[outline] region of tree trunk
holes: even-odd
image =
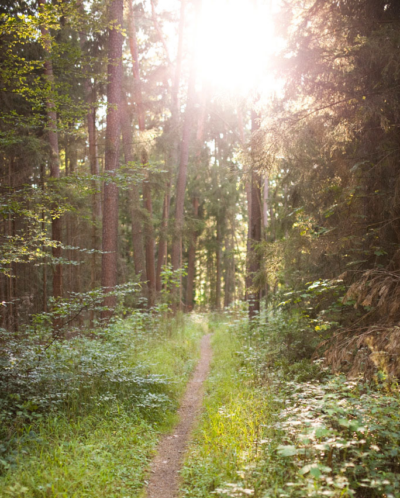
[[[225,273],[225,279],[224,308],[229,307],[234,298],[235,286],[235,269],[234,246],[235,227],[234,218],[234,214],[231,220],[230,232],[226,239],[226,250],[225,254],[226,258]]]
[[[248,217],[247,230],[247,243],[246,266],[245,289],[245,299],[248,300],[249,290],[251,286],[250,267],[251,241],[251,180],[251,176],[248,171],[245,171],[246,178],[245,179],[245,188],[247,204],[247,213]],[[243,149],[245,145],[244,129],[242,113],[240,109],[238,109],[238,119],[239,131],[241,143]]]
[[[50,148],[50,158],[49,162],[50,168],[50,176],[57,180],[60,176],[59,147],[57,129],[57,117],[55,104],[52,95],[54,88],[54,77],[51,56],[51,39],[49,30],[45,26],[41,26],[41,35],[43,39],[45,51],[44,73],[47,81],[51,89],[51,93],[47,100],[48,137]],[[61,258],[62,254],[61,244],[62,238],[62,221],[60,217],[52,219],[52,238],[55,243],[52,253],[54,258]],[[53,297],[57,298],[62,296],[62,267],[61,263],[54,264],[53,281]],[[46,3],[46,0],[39,0],[39,5],[42,11]]]
[[[161,276],[162,268],[167,260],[167,236],[169,219],[172,175],[172,170],[177,167],[178,159],[178,147],[179,137],[178,133],[179,117],[179,90],[183,49],[183,41],[185,14],[186,0],[181,0],[181,5],[179,26],[178,35],[178,45],[176,63],[174,78],[172,89],[171,104],[171,117],[170,121],[171,131],[171,147],[167,154],[166,166],[168,178],[166,184],[166,191],[164,196],[163,209],[158,255],[156,281],[156,285],[157,291],[161,291]]]
[[[131,212],[132,234],[133,256],[136,275],[140,275],[140,280],[144,283],[146,280],[146,276],[144,255],[143,246],[144,248],[143,239],[142,225],[140,221],[140,202],[138,189],[136,185],[132,185],[130,189],[129,196]],[[131,144],[132,136],[132,131],[129,116],[125,105],[121,110],[121,118],[123,145],[126,164],[133,162],[133,156]]]
[[[195,270],[195,266],[198,232],[197,226],[193,230],[190,238],[190,242],[188,254],[188,262],[186,298],[186,307],[187,311],[191,311],[194,306],[194,290]],[[203,88],[200,110],[196,140],[197,144],[196,157],[196,167],[200,169],[201,161],[201,150],[203,143],[206,112],[206,93]],[[198,220],[199,202],[198,192],[194,192],[192,201],[194,220]],[[198,174],[196,178],[198,180]]]
[[[171,257],[172,267],[175,272],[180,268],[182,238],[183,223],[184,221],[184,203],[186,188],[187,170],[189,155],[189,147],[192,128],[193,117],[195,101],[195,88],[196,68],[194,52],[192,54],[188,88],[187,103],[182,134],[181,151],[177,182],[175,216],[174,238],[172,246],[172,252]],[[193,41],[193,52],[195,45],[200,4],[200,0],[196,0],[196,6],[195,27]]]
[[[258,146],[254,139],[254,134],[259,128],[259,118],[254,110],[252,112],[252,130],[253,134],[252,141],[252,161],[251,184],[251,221],[250,244],[249,271],[249,275],[251,279],[251,291],[248,296],[249,304],[249,318],[252,319],[260,312],[260,293],[255,281],[255,277],[260,270],[260,259],[256,245],[261,242],[262,224],[261,193],[261,174],[255,169],[257,165],[257,152]]]
[[[158,253],[157,270],[156,277],[156,288],[157,292],[161,292],[162,286],[161,275],[163,266],[166,264],[167,254],[167,235],[170,204],[171,180],[171,173],[169,172],[163,204],[163,210],[161,226],[160,237]]]
[[[108,46],[109,54],[107,100],[108,104],[106,127],[105,154],[105,171],[113,176],[118,168],[120,121],[120,112],[122,77],[122,51],[123,37],[119,29],[109,29],[109,37]],[[107,182],[104,187],[103,225],[102,286],[105,292],[111,292],[117,284],[118,214],[118,186],[112,182]],[[112,0],[109,9],[110,22],[117,28],[123,28],[123,0]],[[112,309],[116,304],[116,296],[106,295],[103,304],[110,309],[102,313],[102,318],[109,318],[112,314]]]
[[[268,174],[264,177],[263,200],[263,221],[264,237],[265,239],[267,234],[266,231],[267,230],[269,223],[269,176]]]
[[[196,252],[198,233],[197,228],[192,231],[188,254],[188,263],[187,280],[186,299],[186,303],[187,311],[192,311],[194,306],[194,290],[195,270]],[[199,198],[195,196],[192,201],[193,205],[193,214],[195,221],[198,217],[199,207]]]
[[[217,245],[216,250],[216,309],[220,311],[221,301],[221,270],[222,242],[221,223],[219,218],[217,218],[217,236],[216,241]]]
[[[148,286],[148,306],[151,307],[155,305],[156,284],[155,261],[154,251],[155,247],[152,214],[152,202],[151,189],[148,176],[143,185],[143,195],[144,207],[148,215],[144,225],[146,266],[146,274]],[[138,52],[135,21],[133,8],[131,0],[128,1],[129,13],[129,42],[133,66],[133,74],[135,81],[135,99],[137,107],[139,130],[145,132],[145,113],[143,103],[141,88],[140,70]],[[148,159],[146,151],[143,149],[141,155],[142,166],[146,166]]]
[[[98,176],[100,172],[99,167],[97,149],[96,124],[96,96],[95,91],[88,74],[84,81],[85,95],[86,101],[88,105],[87,117],[89,156],[90,171],[92,176]],[[92,249],[97,250],[100,248],[99,228],[101,217],[101,207],[100,186],[98,180],[92,180],[92,187],[94,191],[92,195],[92,228],[91,226]],[[98,254],[93,252],[90,259],[91,266],[90,277],[90,288],[92,289],[96,287],[97,280]],[[80,32],[80,42],[82,53],[84,50],[87,37],[85,32]],[[93,323],[94,313],[92,310],[90,316],[90,322]],[[87,66],[85,71],[90,71]],[[81,7],[83,11],[83,5]]]

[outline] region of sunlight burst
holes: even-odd
[[[197,48],[199,77],[214,86],[240,93],[246,93],[262,84],[263,89],[269,91],[273,89],[274,82],[270,75],[265,74],[265,64],[277,44],[274,34],[271,11],[271,1],[259,2],[257,6],[249,0],[203,0]]]

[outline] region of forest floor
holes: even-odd
[[[0,388],[0,496],[11,498],[201,498],[244,498],[305,498],[337,497],[400,498],[400,395],[398,385],[360,379],[347,380],[343,375],[331,373],[307,357],[302,347],[306,337],[304,330],[291,316],[281,311],[262,316],[256,324],[249,325],[245,310],[232,313],[168,317],[140,314],[116,323],[97,340],[83,337],[55,344],[48,348],[40,363],[36,359],[36,342],[23,343],[25,355],[12,369],[8,381],[16,379],[19,397],[3,396]]]
[[[180,407],[178,411],[179,421],[172,433],[164,436],[159,445],[156,456],[154,459],[150,470],[151,474],[147,490],[147,498],[174,498],[177,496],[179,483],[179,475],[185,450],[192,431],[202,405],[204,390],[203,386],[209,372],[212,355],[212,351],[210,341],[211,335],[204,335],[201,342],[201,354],[200,359],[192,378],[189,382],[183,399]]]

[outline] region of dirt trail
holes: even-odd
[[[157,454],[153,461],[150,471],[150,477],[147,489],[147,498],[177,498],[179,479],[179,472],[186,447],[197,416],[200,411],[204,392],[203,384],[208,375],[212,353],[210,342],[210,334],[202,337],[201,346],[201,356],[192,378],[189,382],[185,394],[178,412],[179,418],[179,422],[171,434],[164,437],[159,444]]]

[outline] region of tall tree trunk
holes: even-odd
[[[144,248],[142,226],[140,219],[140,199],[138,189],[136,185],[132,185],[129,192],[132,229],[132,236],[133,254],[135,270],[136,275],[140,275],[140,280],[144,283],[146,280],[145,261],[143,247]],[[121,110],[121,117],[123,145],[126,165],[134,160],[131,146],[132,134],[131,125],[126,104]]]
[[[177,182],[175,214],[174,241],[173,239],[171,258],[172,266],[174,272],[180,268],[182,238],[182,234],[184,218],[184,203],[186,188],[187,170],[189,155],[189,147],[192,128],[193,116],[195,101],[195,88],[196,68],[194,52],[192,55],[188,86],[187,105],[185,113],[182,136],[181,147],[181,152]],[[201,0],[196,0],[196,6],[195,25],[193,41],[193,52],[195,45],[198,19]]]
[[[180,18],[179,22],[178,39],[178,45],[175,69],[174,79],[172,87],[171,106],[171,117],[170,121],[171,133],[171,147],[167,154],[166,168],[168,173],[164,198],[160,238],[159,243],[157,267],[156,282],[157,291],[161,291],[161,274],[163,265],[166,264],[167,256],[167,236],[169,220],[172,174],[173,169],[177,167],[178,159],[178,149],[179,137],[178,133],[179,119],[179,91],[183,49],[183,41],[185,17],[186,0],[181,0]]]
[[[195,270],[196,252],[198,232],[196,227],[192,232],[190,242],[188,254],[187,286],[186,291],[186,303],[187,311],[192,311],[194,306],[194,290]],[[194,196],[192,201],[193,207],[193,215],[195,220],[199,219],[198,218],[199,208],[199,198],[196,196]]]
[[[86,102],[88,106],[87,116],[86,116],[88,132],[89,157],[90,171],[92,176],[98,176],[100,172],[98,160],[97,147],[96,118],[96,95],[94,87],[88,74],[84,81],[85,94]],[[99,180],[92,180],[92,187],[94,191],[91,198],[92,206],[92,225],[91,229],[92,247],[95,251],[92,254],[90,260],[90,289],[96,288],[97,279],[98,255],[95,250],[100,249],[100,239],[99,228],[101,217],[101,201]],[[80,42],[82,53],[84,50],[87,37],[85,32],[80,32]],[[94,318],[94,312],[90,311],[90,322],[92,325]],[[89,67],[84,68],[89,72]],[[66,171],[67,169],[67,160],[66,162]],[[83,3],[81,7],[83,11]]]
[[[118,167],[119,147],[120,119],[121,88],[122,84],[122,51],[123,37],[120,31],[123,26],[123,0],[112,0],[109,9],[109,18],[113,27],[109,31],[108,49],[109,53],[107,99],[108,104],[106,128],[105,153],[105,171],[114,176]],[[107,182],[104,186],[103,224],[102,286],[105,292],[111,292],[117,284],[118,230],[118,186],[112,182]],[[102,313],[102,318],[109,318],[112,314],[112,309],[116,304],[116,296],[106,295],[103,303],[110,309]]]
[[[186,307],[187,311],[191,311],[194,306],[194,291],[195,269],[195,265],[198,233],[198,229],[196,226],[192,232],[190,238],[190,242],[188,254],[187,286],[186,293]],[[197,144],[196,157],[196,167],[200,169],[201,161],[201,151],[203,143],[206,112],[206,93],[203,87],[201,101],[196,140]],[[192,200],[194,221],[198,219],[199,207],[199,197],[197,192],[195,190]],[[198,174],[195,178],[198,179]]]
[[[147,212],[147,218],[144,226],[146,266],[146,274],[148,286],[148,306],[151,307],[155,305],[156,284],[155,261],[155,250],[154,233],[152,215],[152,202],[151,189],[148,176],[146,180],[143,184],[143,195],[144,207]],[[132,4],[132,0],[128,0],[129,14],[129,42],[133,66],[133,73],[135,81],[135,99],[137,108],[139,129],[141,133],[145,131],[145,113],[142,96],[138,51],[134,13]],[[143,149],[141,155],[142,166],[146,166],[148,159],[146,151]]]
[[[231,221],[230,233],[227,234],[225,245],[226,243],[225,262],[226,260],[225,269],[225,279],[224,308],[229,307],[234,298],[235,286],[235,268],[234,245],[235,227],[234,218],[233,214]]]
[[[40,29],[42,38],[44,43],[45,52],[44,73],[50,89],[50,94],[47,100],[48,137],[50,148],[50,158],[49,162],[50,168],[50,176],[55,179],[60,178],[60,171],[59,148],[57,128],[57,118],[56,109],[53,97],[54,85],[54,76],[51,55],[51,36],[49,31],[43,24]],[[62,254],[61,244],[62,238],[62,221],[60,217],[52,219],[52,238],[55,243],[52,253],[54,258],[61,258]],[[57,298],[62,296],[62,267],[61,263],[54,264],[53,281],[53,297]],[[46,0],[39,0],[39,5],[42,12],[45,8]]]
[[[162,288],[162,282],[161,275],[163,266],[166,264],[167,250],[167,235],[170,204],[171,180],[171,173],[169,170],[168,174],[168,178],[166,187],[166,191],[164,195],[163,206],[162,220],[161,225],[159,245],[156,276],[156,288],[157,292],[160,292]]]
[[[222,248],[222,243],[221,222],[218,216],[217,219],[217,231],[216,244],[217,242],[216,251],[216,309],[220,311],[221,301],[221,280],[222,274],[221,270]]]
[[[264,178],[263,193],[263,240],[267,241],[268,232],[267,232],[269,224],[269,174],[266,174]],[[266,278],[265,288],[264,290],[266,299],[268,297],[269,289],[268,278]]]
[[[259,128],[259,117],[253,109],[252,114],[252,160],[251,183],[251,223],[250,244],[249,273],[251,280],[251,291],[248,296],[249,304],[249,318],[252,319],[260,312],[260,292],[256,285],[255,278],[261,267],[259,253],[256,246],[261,242],[262,226],[261,191],[261,174],[255,169],[257,165],[258,145],[255,139],[255,134]]]
[[[245,290],[246,290],[245,295],[247,301],[249,290],[251,286],[250,267],[251,241],[251,191],[251,174],[247,171],[245,171],[246,178],[245,181],[245,188],[247,204],[247,213],[248,217],[247,230],[247,242],[246,265]],[[244,131],[243,118],[242,113],[240,107],[238,110],[238,119],[239,131],[241,142],[242,148],[246,147],[245,146],[245,142]]]
[[[265,239],[267,234],[266,231],[267,230],[269,223],[269,176],[268,174],[264,176],[263,195],[263,221],[264,237]]]
[[[42,279],[43,277],[42,288],[43,312],[47,313],[48,309],[47,302],[48,298],[47,293],[47,265],[43,264],[42,272],[43,270]],[[42,190],[45,191],[45,168],[43,164],[40,167],[40,181],[42,186]],[[45,214],[43,209],[42,216],[41,229],[44,234],[46,229],[45,220]],[[46,250],[45,245],[42,245],[42,250],[44,254]],[[67,244],[69,244],[68,232],[67,234]]]

